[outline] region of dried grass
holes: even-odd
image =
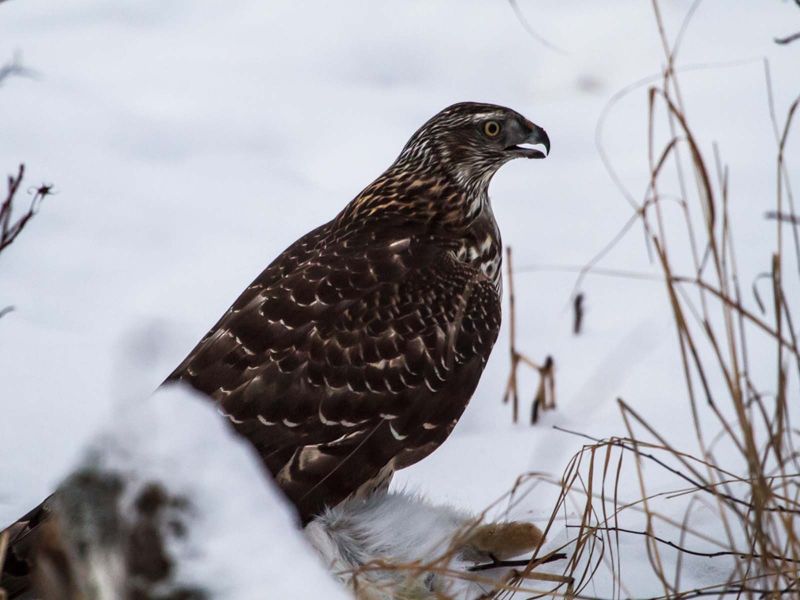
[[[625,561],[620,544],[638,544],[649,560],[651,578],[661,583],[661,598],[690,598],[702,596],[771,597],[800,594],[800,540],[796,526],[800,508],[800,464],[797,449],[800,433],[792,424],[800,374],[800,353],[791,298],[800,284],[800,245],[797,215],[784,156],[800,97],[789,106],[782,120],[776,119],[767,67],[767,80],[776,139],[776,207],[766,217],[775,220],[774,245],[766,271],[755,279],[752,309],[746,302],[737,262],[729,208],[729,175],[715,146],[710,159],[691,126],[681,96],[674,59],[695,6],[695,2],[674,44],[667,39],[657,1],[652,2],[666,60],[661,79],[648,87],[650,180],[643,202],[631,201],[635,213],[612,245],[636,222],[641,225],[660,271],[676,331],[696,447],[681,449],[670,443],[666,428],[647,422],[627,401],[617,399],[627,435],[601,440],[591,439],[572,459],[559,480],[549,482],[559,487],[559,496],[545,533],[555,526],[559,514],[567,514],[570,559],[562,574],[575,582],[571,591],[563,583],[551,590],[551,594],[588,598],[587,587],[600,568],[609,570],[613,582],[612,597],[637,596],[637,590],[625,588]],[[718,582],[699,589],[690,583],[685,567],[689,560],[701,560],[717,573]],[[678,274],[687,266],[673,255],[677,246],[689,247],[691,275]],[[685,499],[685,513],[678,520],[663,508],[677,498]],[[652,491],[652,470],[660,470],[659,482],[669,479],[675,484]],[[679,197],[661,192],[665,179],[678,182]],[[669,130],[668,140],[658,143],[659,124]],[[763,375],[764,361],[772,361],[772,375]],[[666,213],[676,201],[680,219]],[[595,267],[599,257],[582,270],[582,275]],[[762,280],[769,283],[769,292],[756,286]]]
[[[774,246],[765,269],[748,287],[738,269],[729,205],[729,174],[715,145],[709,153],[693,129],[682,99],[675,57],[698,2],[693,4],[674,43],[667,38],[657,0],[652,3],[666,62],[661,77],[637,83],[614,97],[611,102],[647,84],[649,184],[641,203],[622,186],[601,146],[601,154],[633,210],[632,217],[597,257],[581,269],[575,297],[585,274],[596,270],[612,276],[649,278],[653,276],[598,269],[598,261],[636,224],[642,227],[672,314],[694,444],[686,449],[670,443],[669,428],[649,422],[622,398],[617,400],[626,433],[601,440],[580,433],[588,442],[571,459],[559,479],[533,473],[522,476],[504,500],[517,502],[539,484],[554,486],[558,496],[544,531],[546,536],[567,529],[566,542],[544,555],[541,549],[491,596],[496,599],[554,597],[592,598],[590,583],[602,569],[612,588],[603,598],[644,597],[626,569],[630,551],[646,555],[650,572],[636,574],[635,581],[651,580],[661,589],[650,598],[692,598],[704,596],[751,598],[800,597],[800,537],[797,526],[800,509],[800,432],[792,422],[800,395],[800,358],[795,297],[800,289],[800,225],[785,161],[787,142],[800,105],[799,96],[778,119],[766,62],[765,71],[775,138],[775,207],[764,216],[774,223]],[[516,371],[521,364],[542,368],[522,355],[516,347],[513,276],[509,278],[512,309],[511,368],[504,401],[513,400],[515,423],[519,413]],[[374,565],[381,569],[407,569],[409,573],[446,572],[449,576],[471,578],[476,574],[452,573],[442,569],[452,552],[423,565]],[[556,553],[568,554],[560,574],[534,572],[536,567]],[[691,568],[702,562],[706,586],[698,587]],[[678,193],[663,193],[677,181]],[[669,131],[667,139],[658,141],[662,131]],[[506,259],[511,272],[511,252]]]

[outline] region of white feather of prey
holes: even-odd
[[[482,583],[459,577],[442,574],[443,570],[459,572],[468,577],[468,567],[478,562],[491,562],[491,558],[481,542],[490,526],[478,526],[478,517],[448,506],[430,504],[419,496],[406,493],[377,493],[369,497],[349,500],[325,512],[306,527],[307,535],[330,569],[357,592],[358,597],[365,600],[387,600],[397,598],[440,598],[444,595],[459,600],[470,600],[484,596],[493,589],[485,579],[501,582],[509,575],[509,569],[499,568],[481,572]],[[421,572],[410,569],[358,569],[377,560],[395,565],[436,563],[436,571]],[[527,533],[539,531],[529,524],[506,524],[524,528]]]

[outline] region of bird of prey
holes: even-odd
[[[498,334],[501,318],[501,238],[488,196],[488,185],[500,166],[515,158],[544,158],[551,148],[546,132],[515,111],[498,105],[464,102],[443,109],[413,134],[394,163],[329,221],[294,242],[253,281],[166,381],[183,381],[213,399],[238,432],[255,447],[266,468],[297,509],[304,524],[345,499],[385,488],[395,470],[411,465],[433,452],[449,435],[474,392]],[[10,546],[0,585],[25,590],[34,557],[35,531],[49,516],[45,503],[10,528]]]
[[[254,445],[267,467],[306,523],[323,509],[351,496],[386,487],[394,471],[419,461],[441,444],[452,430],[474,392],[499,331],[501,316],[501,239],[486,189],[497,170],[512,158],[543,158],[550,145],[546,131],[511,109],[491,104],[466,102],[453,105],[436,114],[411,137],[394,163],[329,221],[294,242],[259,275],[169,377],[167,381],[183,381],[213,398],[236,429]]]

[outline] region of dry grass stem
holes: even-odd
[[[573,296],[576,324],[583,309],[580,288],[587,274],[657,280],[663,287],[667,307],[672,316],[693,444],[681,448],[671,442],[670,428],[648,422],[628,401],[617,400],[626,435],[604,439],[592,439],[573,457],[558,480],[538,475],[539,480],[556,487],[558,496],[544,535],[566,530],[566,541],[557,550],[569,554],[560,577],[573,581],[572,587],[557,587],[551,591],[584,599],[595,575],[604,569],[612,587],[604,598],[638,597],[636,587],[626,583],[626,556],[635,551],[646,557],[650,571],[635,578],[662,588],[653,598],[737,597],[754,598],[800,595],[800,537],[797,526],[800,513],[800,432],[795,425],[800,382],[800,351],[796,297],[800,291],[800,221],[795,205],[785,154],[800,105],[799,96],[778,119],[767,67],[767,88],[775,136],[775,204],[764,218],[773,233],[774,247],[761,273],[739,272],[731,207],[730,174],[716,145],[704,143],[695,133],[682,98],[675,57],[698,2],[693,3],[674,41],[668,39],[657,0],[652,0],[658,35],[666,57],[661,77],[636,83],[613,98],[612,105],[621,97],[647,84],[649,180],[641,200],[637,200],[616,174],[601,146],[600,152],[618,186],[634,211],[629,221],[590,263],[580,268],[557,266],[557,270],[578,270],[579,276]],[[597,268],[604,256],[637,223],[641,225],[648,251],[661,276]],[[713,584],[698,587],[686,567],[701,564],[719,579]],[[515,370],[520,362],[513,330],[511,338],[512,369],[506,395],[516,394]],[[753,299],[744,296],[742,281],[752,281]],[[662,399],[679,407],[678,398]],[[517,324],[512,302],[512,328]]]
[[[510,369],[505,391],[503,397],[503,403],[512,402],[512,421],[516,424],[519,420],[519,399],[518,370],[521,365],[525,365],[539,373],[539,383],[533,399],[531,410],[531,423],[536,424],[540,411],[554,409],[556,405],[555,388],[555,364],[552,356],[547,356],[544,362],[540,365],[518,351],[516,343],[516,332],[517,328],[516,315],[516,299],[514,287],[513,255],[511,247],[506,247],[507,282],[509,301],[509,310],[510,332],[509,337]]]

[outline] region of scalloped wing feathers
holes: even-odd
[[[169,379],[181,379],[214,398],[236,428],[253,443],[276,480],[298,508],[304,521],[353,494],[386,486],[393,470],[412,464],[432,452],[449,434],[473,393],[501,325],[499,297],[492,281],[471,265],[458,260],[446,246],[413,237],[381,240],[379,236],[336,238],[329,223],[296,242],[255,280]]]

